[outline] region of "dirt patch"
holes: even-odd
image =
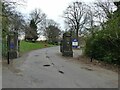
[[[91,59],[85,56],[79,56],[78,58],[74,58],[82,64],[86,64],[88,66],[94,66],[104,68],[110,70],[111,70],[118,73],[119,69],[118,71],[118,65],[114,64],[110,64],[100,61],[93,59],[92,63],[91,60]]]

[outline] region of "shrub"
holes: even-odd
[[[120,64],[120,28],[119,24],[120,20],[120,17],[116,17],[116,18],[109,20],[107,23],[105,30],[102,30],[97,32],[93,35],[89,37],[88,38],[86,42],[85,54],[90,57],[92,57],[98,60],[104,61],[109,63],[113,63]]]

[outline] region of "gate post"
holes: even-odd
[[[9,65],[9,59],[14,59],[18,57],[18,49],[19,49],[18,45],[19,47],[18,42],[18,33],[14,31],[10,31],[7,37],[7,46],[8,52],[7,53],[8,63]]]
[[[63,34],[62,47],[61,52],[62,50],[62,55],[65,56],[69,56],[73,57],[72,43],[72,38],[70,33],[67,32]]]

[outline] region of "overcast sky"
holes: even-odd
[[[20,12],[22,12],[27,18],[29,14],[29,13],[36,8],[40,8],[42,11],[43,12],[46,14],[49,19],[53,19],[54,20],[58,23],[59,23],[62,29],[64,29],[64,22],[62,17],[61,17],[63,14],[63,12],[71,2],[76,1],[74,0],[24,0],[26,1],[25,6],[21,6],[18,8]],[[94,1],[96,0],[77,0],[79,1],[83,1],[89,3]]]

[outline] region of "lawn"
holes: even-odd
[[[55,46],[44,42],[38,42],[34,43],[30,42],[20,41],[20,53],[24,53],[34,50],[43,48],[50,47]]]

